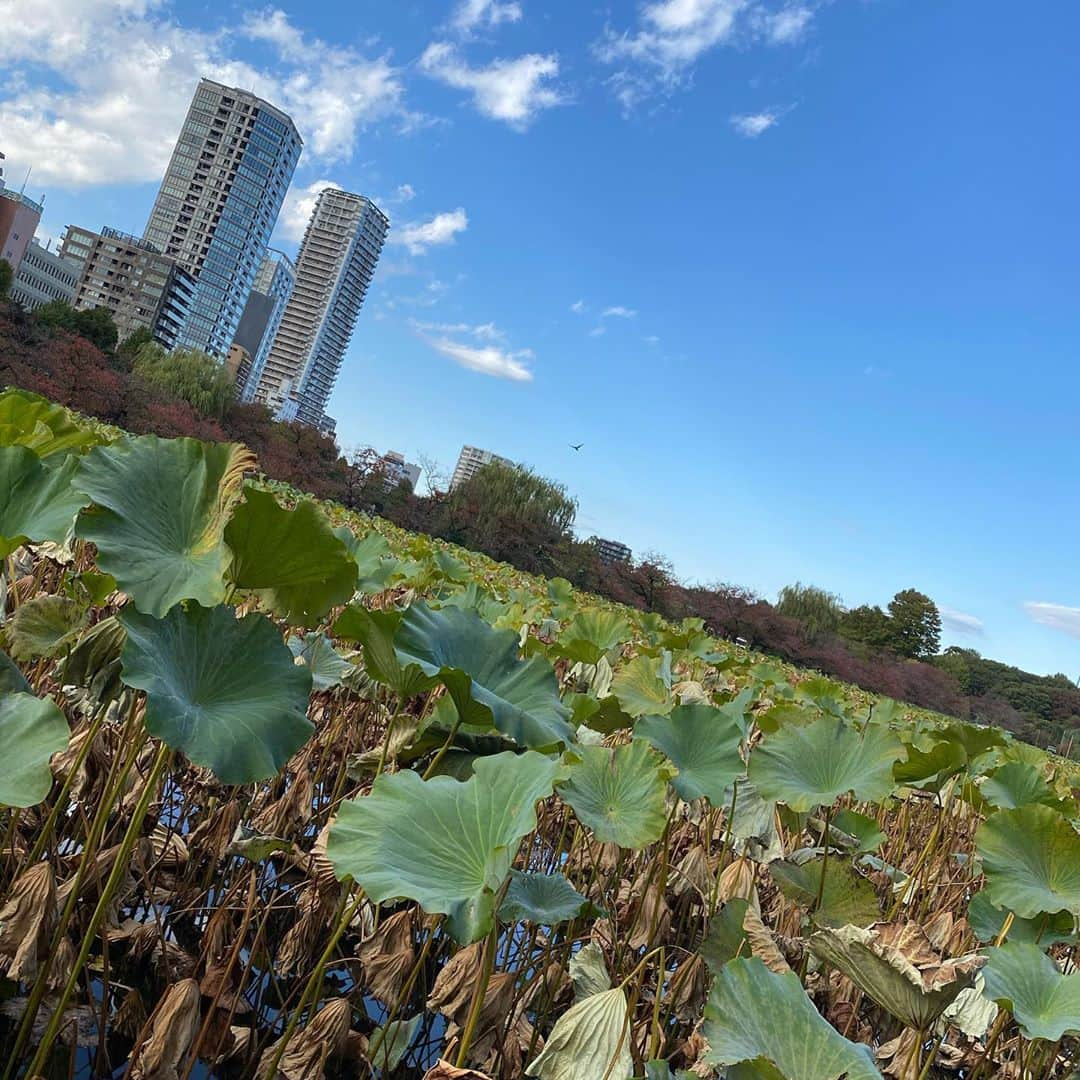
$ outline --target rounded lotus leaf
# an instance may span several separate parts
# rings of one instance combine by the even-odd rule
[[[526,873],[511,869],[510,884],[498,913],[501,920],[508,922],[517,921],[528,921],[540,925],[551,926],[577,917],[593,907],[587,898],[578,892],[562,874]]]
[[[831,855],[827,860],[820,857],[801,863],[778,861],[769,864],[770,872],[785,897],[811,912],[811,918],[818,925],[832,927],[850,925],[866,927],[882,918],[875,890],[869,881],[858,873],[848,859]]]
[[[1006,1006],[1013,1014],[1026,1038],[1055,1042],[1067,1034],[1080,1034],[1080,972],[1062,973],[1052,959],[1035,945],[1012,942],[987,950],[989,959],[983,972],[986,997]]]
[[[988,898],[997,907],[1012,911],[1018,916],[1029,919],[1047,913],[1053,914],[1064,910],[1080,915],[1080,835],[1062,815],[1047,806],[1029,805],[1013,810],[1001,810],[989,815],[976,832],[976,847],[983,864]]]
[[[231,557],[222,537],[230,510],[239,497],[244,471],[255,467],[255,459],[245,447],[235,444],[210,444],[191,439],[164,439],[145,435],[91,451],[80,462],[74,485],[91,498],[95,506],[80,516],[76,534],[96,544],[98,567],[114,576],[120,589],[129,594],[137,610],[159,617],[180,601],[190,598],[210,607],[225,599],[225,574]]]
[[[626,1079],[632,1073],[633,1063],[630,1047],[630,1019],[625,994],[622,989],[609,989],[589,996],[578,1002],[558,1019],[546,1041],[542,1053],[525,1068],[525,1075],[546,1080],[610,1080],[615,1077]]]
[[[122,652],[122,679],[126,685],[147,692],[145,723],[148,731],[196,763],[211,769],[223,783],[242,784],[275,776],[288,759],[303,746],[314,730],[306,714],[313,679],[308,669],[297,665],[275,626],[261,614],[251,613],[237,620],[233,607],[222,605],[210,609],[195,604],[175,607],[161,620],[125,608],[119,618],[128,636]]]
[[[71,411],[40,396],[21,389],[9,388],[0,394],[0,446],[20,445],[30,448],[42,459],[56,454],[74,451],[81,452],[104,441],[104,437],[88,425],[80,423]]]
[[[750,757],[748,776],[763,798],[785,802],[794,812],[807,812],[821,805],[831,805],[839,796],[851,792],[862,801],[881,801],[893,791],[893,764],[904,754],[900,740],[884,728],[872,724],[860,732],[838,718],[824,717],[804,726],[788,725],[768,737],[755,748]]]
[[[425,781],[409,770],[377,778],[369,795],[343,802],[328,837],[327,854],[340,878],[352,875],[374,903],[401,896],[418,902],[426,912],[447,914],[449,932],[463,944],[479,939],[491,929],[495,897],[508,875],[520,839],[536,827],[536,802],[550,795],[560,766],[554,761],[530,750],[520,755],[509,752],[475,760],[473,777],[463,782],[442,775]]]
[[[72,481],[80,460],[71,454],[47,465],[29,448],[17,446],[0,446],[0,558],[4,558],[24,543],[48,541],[62,545],[71,533],[77,514],[89,501],[85,494],[73,487]]]
[[[635,727],[635,734],[665,754],[679,770],[670,783],[681,798],[689,801],[705,796],[713,806],[722,806],[731,783],[743,773],[745,767],[740,752],[743,731],[738,722],[718,708],[702,704],[684,704],[674,708],[668,717],[652,716],[641,718]]]
[[[49,793],[53,780],[49,764],[51,756],[67,747],[70,732],[64,715],[51,700],[39,698],[28,692],[8,692],[0,695],[0,806],[29,807],[41,802]]]

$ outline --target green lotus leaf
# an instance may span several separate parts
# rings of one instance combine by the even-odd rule
[[[631,1022],[623,989],[610,989],[585,998],[574,1005],[556,1021],[540,1055],[526,1067],[524,1074],[544,1080],[624,1080],[632,1074],[633,1062],[630,1047]]]
[[[962,745],[957,742],[937,741],[927,751],[912,743],[906,744],[906,759],[894,764],[893,775],[896,783],[938,792],[950,778],[963,770],[967,764],[967,757]]]
[[[119,617],[128,637],[121,656],[123,683],[146,692],[145,726],[149,732],[200,765],[210,768],[223,783],[242,784],[272,777],[309,738],[313,728],[306,715],[312,679],[308,670],[295,664],[277,629],[266,617],[253,612],[237,620],[234,609],[224,605],[207,609],[195,604],[174,608],[161,620],[125,608]]]
[[[79,464],[78,457],[68,456],[53,464],[45,465],[32,450],[22,446],[0,447],[0,558],[4,558],[24,543],[50,541],[62,545],[71,533],[77,514],[90,500],[72,485],[72,481]]]
[[[555,647],[556,653],[573,661],[595,665],[609,650],[630,637],[629,627],[625,619],[616,612],[597,609],[586,609],[576,613],[560,634]]]
[[[739,751],[742,739],[742,729],[719,709],[702,703],[675,706],[668,717],[654,716],[644,717],[635,725],[635,734],[665,754],[679,770],[671,780],[672,786],[681,798],[688,802],[705,796],[713,806],[723,806],[726,792],[733,781],[743,773],[745,766]]]
[[[1065,910],[1052,914],[1043,913],[1029,919],[1013,916],[1004,940],[1038,945],[1044,949],[1059,943],[1074,943],[1077,939],[1075,920],[1073,915]],[[973,895],[968,905],[967,918],[976,937],[982,942],[995,942],[1001,934],[1009,913],[993,905],[985,889]]]
[[[470,581],[470,572],[466,563],[452,555],[449,551],[440,548],[435,551],[432,560],[440,576],[445,580],[461,584]]]
[[[845,691],[842,685],[824,677],[816,676],[802,681],[795,686],[795,694],[797,699],[809,702],[825,713],[842,718],[845,714]]]
[[[60,679],[62,685],[72,685],[84,688],[92,699],[100,703],[107,703],[120,695],[124,689],[120,678],[121,668],[121,653],[127,635],[116,616],[110,616],[99,621],[82,634],[75,645],[61,662]]]
[[[913,923],[900,926],[888,925],[866,929],[851,925],[817,932],[809,938],[809,947],[815,956],[836,968],[880,1006],[907,1026],[925,1032],[963,990],[972,986],[977,972],[984,962],[981,957],[973,956],[958,960],[945,960],[933,949],[921,928]]]
[[[856,871],[848,859],[832,855],[827,860],[819,857],[800,864],[787,861],[777,861],[770,864],[769,870],[784,896],[811,912],[811,920],[820,926],[835,927],[850,925],[866,927],[880,920],[882,916],[873,885]]]
[[[575,918],[593,908],[591,902],[576,890],[562,874],[524,873],[512,869],[510,884],[499,910],[499,918],[505,922],[528,921],[541,925],[550,926]]]
[[[611,686],[611,693],[619,702],[624,712],[635,718],[647,715],[664,715],[670,712],[675,703],[670,688],[661,675],[662,659],[645,656],[637,656],[626,664],[616,673]]]
[[[992,749],[1009,746],[1010,737],[999,728],[978,725],[959,721],[946,725],[940,732],[940,737],[954,743],[962,748],[969,763],[974,761]]]
[[[880,801],[893,790],[892,764],[903,754],[901,742],[886,729],[872,725],[860,733],[840,719],[824,717],[803,727],[787,726],[760,743],[750,755],[748,776],[764,798],[784,802],[795,812],[807,812],[820,805],[830,805],[841,795],[851,791],[862,801]]]
[[[0,693],[6,694],[11,693],[32,693],[32,688],[19,668],[6,653],[0,652]]]
[[[57,453],[72,451],[83,451],[104,441],[103,437],[89,427],[78,423],[74,414],[67,409],[40,396],[24,390],[11,388],[0,394],[0,446],[22,445],[32,450],[42,459]]]
[[[404,617],[403,612],[395,610],[371,610],[352,604],[339,616],[332,628],[334,634],[341,639],[360,642],[363,654],[365,669],[372,678],[390,687],[402,702],[411,697],[432,688],[438,680],[424,672],[418,664],[407,661],[403,662],[395,648],[395,637]]]
[[[1051,808],[1039,805],[1030,805],[1013,810],[998,810],[985,820],[976,832],[976,847],[983,864],[988,898],[995,906],[1013,911],[1018,916],[1031,919],[1046,913],[1052,914],[1065,910],[1080,915],[1080,836],[1064,817]]]
[[[656,841],[662,835],[667,819],[665,788],[674,771],[656,751],[643,741],[635,739],[630,743],[611,748],[600,746],[580,746],[567,755],[569,761],[568,778],[560,785],[559,794],[572,808],[580,821],[591,829],[598,840],[636,850]]]
[[[117,582],[111,574],[105,574],[94,571],[87,571],[77,575],[76,581],[78,590],[87,598],[92,605],[101,606],[117,589]]]
[[[983,797],[991,806],[1001,809],[1015,809],[1030,804],[1051,802],[1054,797],[1040,770],[1029,764],[1020,762],[1010,762],[997,769],[986,778],[979,789]]]
[[[731,700],[717,707],[722,714],[738,726],[743,738],[748,736],[750,724],[753,719],[752,706],[756,697],[755,689],[751,686],[742,690]]]
[[[567,695],[563,702],[571,709],[571,722],[575,727],[583,725],[592,730],[605,735],[634,726],[632,718],[622,711],[617,699],[613,697],[596,698],[592,694],[582,693]]]
[[[574,596],[573,586],[565,578],[557,577],[549,580],[547,584],[547,593],[552,605],[552,617],[561,620],[576,614],[577,606]]]
[[[384,590],[391,579],[396,562],[390,557],[390,547],[385,538],[375,531],[371,531],[362,537],[358,537],[350,528],[342,526],[333,529],[333,534],[343,542],[357,566],[358,578],[356,588],[363,593],[374,593]]]
[[[42,657],[53,657],[75,642],[78,632],[87,624],[88,614],[84,604],[67,597],[58,595],[41,595],[33,598],[20,605],[8,622],[6,632],[12,655],[15,659],[24,661]]]
[[[244,471],[254,467],[255,460],[246,448],[237,444],[210,444],[191,439],[164,439],[144,435],[107,447],[97,447],[80,460],[74,484],[94,501],[94,507],[79,516],[77,535],[96,544],[98,568],[112,575],[140,612],[160,617],[181,600],[192,599],[207,607],[225,599],[225,575],[231,555],[222,538],[229,512],[239,496]]]
[[[341,879],[351,874],[375,903],[400,896],[416,901],[426,912],[448,914],[448,931],[461,943],[473,942],[491,930],[496,895],[508,875],[520,839],[536,827],[535,803],[550,795],[560,768],[556,762],[529,750],[519,756],[509,752],[475,760],[473,777],[464,782],[441,776],[424,781],[412,770],[378,777],[367,796],[344,802],[330,831],[326,852]]]
[[[383,1071],[383,1075],[388,1075],[396,1069],[413,1043],[423,1019],[422,1012],[407,1020],[395,1020],[376,1029],[369,1038],[368,1059]]]
[[[882,1080],[869,1047],[847,1041],[819,1014],[794,973],[774,974],[757,958],[731,960],[716,976],[706,1005],[703,1033],[710,1046],[707,1058],[713,1065],[732,1066],[764,1059],[775,1071],[757,1074],[799,1080]]]
[[[1011,1011],[1025,1037],[1055,1042],[1067,1034],[1080,1034],[1080,971],[1063,975],[1050,957],[1035,945],[1012,942],[987,950],[989,960],[983,972],[986,997],[1003,1005]]]
[[[699,954],[715,975],[727,964],[739,956],[750,956],[751,948],[744,927],[744,922],[749,903],[744,897],[734,897],[724,903],[722,907],[709,921],[707,933],[699,947]]]
[[[332,642],[322,633],[308,633],[302,636],[296,635],[289,636],[287,643],[294,657],[311,671],[314,691],[325,691],[341,685],[343,679],[354,671],[353,664],[333,648]]]
[[[311,500],[302,500],[291,511],[281,507],[271,494],[249,485],[244,490],[244,500],[236,508],[225,530],[224,538],[233,555],[229,576],[238,588],[254,592],[265,605],[292,625],[312,627],[333,607],[349,600],[353,594],[357,578],[357,565],[345,545],[332,531],[325,517]]]
[[[886,841],[888,835],[879,828],[876,819],[849,809],[844,809],[834,814],[831,820],[830,833],[838,832],[850,837],[854,840],[857,850],[864,852],[874,851]]]
[[[292,847],[292,842],[279,837],[261,833],[241,822],[237,826],[224,854],[230,856],[238,856],[257,865],[276,853],[290,851]]]
[[[41,802],[49,793],[53,780],[49,765],[50,757],[68,746],[69,728],[64,715],[51,700],[39,698],[30,693],[14,692],[0,696],[0,805],[15,807],[29,807]]]

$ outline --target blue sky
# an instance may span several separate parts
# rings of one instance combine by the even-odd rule
[[[947,611],[945,639],[1037,671],[1080,674],[1080,581],[1076,569],[1080,298],[1074,53],[1080,9],[1059,3],[1025,15],[999,1],[941,4],[896,0],[656,0],[602,4],[524,0],[261,4],[139,0],[0,0],[5,30],[0,41],[0,145],[13,183],[32,165],[29,194],[47,193],[45,230],[55,236],[70,222],[140,231],[198,75],[250,86],[293,114],[307,145],[277,236],[292,251],[316,190],[329,182],[376,197],[395,223],[332,404],[341,442],[429,455],[451,468],[462,442],[491,448],[561,480],[580,499],[580,528],[666,553],[686,579],[743,583],[768,597],[794,579],[835,590],[847,603],[882,602],[904,586],[924,589]]]

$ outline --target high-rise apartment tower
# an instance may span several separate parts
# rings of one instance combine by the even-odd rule
[[[297,162],[303,143],[290,117],[250,92],[203,79],[196,90],[149,220],[144,238],[197,279],[194,299],[180,332],[178,343],[224,357],[231,344]]]
[[[243,347],[250,356],[250,367],[243,380],[237,382],[237,393],[241,401],[248,402],[252,400],[295,282],[295,267],[286,254],[271,248],[262,261],[244,309],[233,344]]]
[[[367,197],[330,188],[320,192],[297,257],[295,283],[254,393],[254,399],[274,407],[282,415],[314,426],[327,427],[325,411],[389,228],[387,216]]]

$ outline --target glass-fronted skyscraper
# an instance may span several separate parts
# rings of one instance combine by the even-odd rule
[[[224,357],[231,344],[299,157],[302,141],[290,117],[250,92],[203,79],[197,88],[153,208],[144,238],[197,278],[195,297],[179,335],[179,344]]]
[[[320,192],[297,257],[295,285],[253,396],[267,404],[284,416],[322,428],[329,426],[325,411],[389,228],[388,217],[367,197],[332,188]]]
[[[288,301],[291,296],[295,281],[296,267],[285,254],[270,248],[261,263],[243,312],[234,342],[244,348],[251,357],[251,367],[243,386],[237,385],[238,399],[247,402],[252,401]]]

